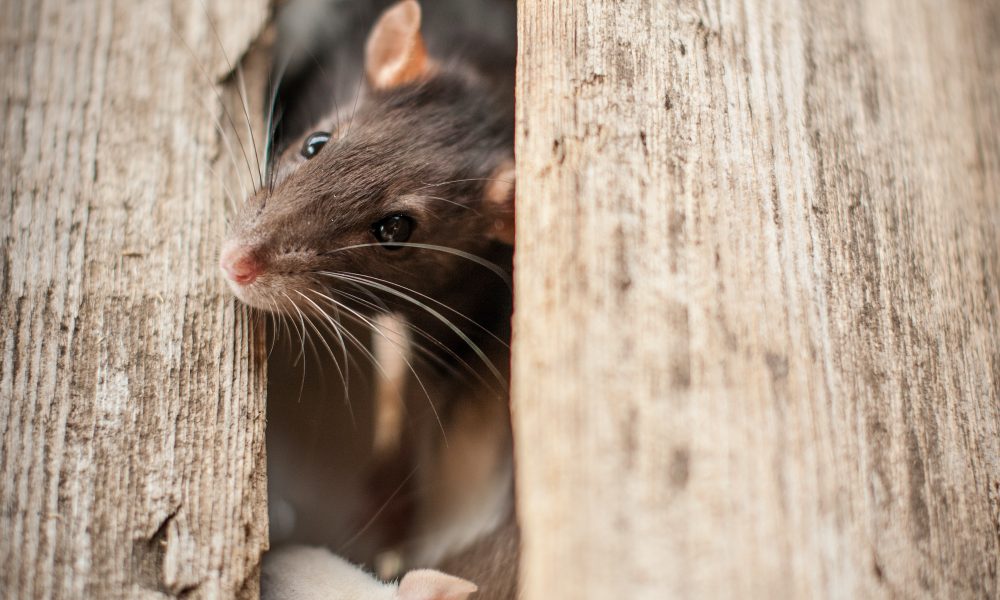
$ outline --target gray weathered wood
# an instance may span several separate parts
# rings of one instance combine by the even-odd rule
[[[580,1],[521,0],[518,102],[518,234],[513,393],[526,599],[801,597],[1000,598],[1000,3],[977,1],[842,0]]]
[[[217,276],[216,257],[226,215],[221,177],[229,158],[214,124],[221,105],[212,84],[229,70],[200,0],[143,2],[10,0],[0,3],[0,239],[2,361],[0,387],[0,595],[6,598],[225,597],[255,594],[257,564],[266,539],[263,433],[264,374],[260,333],[237,309]],[[243,53],[267,16],[265,0],[206,2],[231,60]]]

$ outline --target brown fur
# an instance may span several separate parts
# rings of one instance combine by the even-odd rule
[[[235,219],[228,247],[240,248],[261,268],[252,284],[232,287],[240,299],[257,308],[290,314],[332,312],[321,295],[329,296],[365,316],[377,312],[363,300],[369,297],[436,340],[420,339],[435,359],[414,362],[417,373],[405,383],[405,395],[412,410],[411,445],[401,447],[398,460],[415,451],[420,470],[419,481],[423,491],[416,534],[426,539],[449,527],[449,516],[475,513],[481,498],[500,499],[493,523],[479,515],[471,519],[476,536],[500,525],[511,508],[511,452],[506,393],[501,382],[476,381],[463,370],[488,371],[467,341],[475,343],[505,378],[507,373],[511,295],[509,284],[478,263],[447,253],[414,246],[388,250],[372,236],[373,224],[392,214],[406,214],[415,220],[410,243],[442,246],[478,257],[511,273],[513,224],[513,61],[503,67],[487,52],[425,58],[422,38],[397,45],[383,44],[368,57],[389,65],[400,62],[397,71],[366,64],[368,75],[390,73],[365,88],[352,115],[339,110],[322,120],[321,127],[332,132],[331,140],[309,161],[299,155],[300,144],[292,144],[281,156],[267,185],[249,199]],[[451,319],[458,332],[427,311],[386,291],[339,281],[326,272],[360,274],[388,281]],[[514,528],[514,544],[506,543],[504,576],[516,578],[516,525],[512,518],[502,529]],[[462,550],[445,544],[437,554]],[[378,44],[378,26],[368,45]],[[406,23],[391,25],[405,34]],[[468,560],[486,555],[476,550]],[[475,324],[450,312],[459,311]],[[513,591],[514,580],[502,585]]]

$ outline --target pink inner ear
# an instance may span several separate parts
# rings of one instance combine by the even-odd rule
[[[488,234],[492,237],[505,243],[513,245],[515,232],[514,203],[515,179],[515,165],[513,160],[507,160],[493,172],[484,190],[485,208],[492,214],[494,223],[493,228]]]
[[[366,74],[373,86],[380,89],[385,89],[411,82],[425,75],[429,68],[429,63],[420,30],[421,18],[421,8],[417,0],[403,0],[386,11],[379,19],[369,37],[366,48]]]
[[[471,594],[478,590],[477,586],[469,581],[434,570],[428,569],[409,571],[403,578],[399,585],[397,596],[398,600],[464,600]]]

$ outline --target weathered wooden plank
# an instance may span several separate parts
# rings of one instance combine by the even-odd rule
[[[2,362],[0,384],[0,595],[11,598],[154,597],[169,596],[228,597],[256,590],[255,571],[266,537],[263,432],[264,376],[260,334],[237,309],[216,276],[217,245],[224,227],[224,194],[217,174],[228,159],[214,122],[221,103],[212,87],[229,68],[207,18],[211,14],[231,59],[241,54],[266,19],[266,1],[158,1],[144,2],[20,0],[0,3],[0,199]]]
[[[1000,597],[1000,184],[1000,6],[995,2],[878,0],[520,1],[517,256],[513,399],[526,598],[803,597]]]

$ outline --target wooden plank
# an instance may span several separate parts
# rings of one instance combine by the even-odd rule
[[[261,335],[235,306],[217,275],[217,247],[224,230],[224,196],[218,174],[228,159],[214,122],[221,102],[213,86],[229,69],[207,16],[211,14],[231,60],[242,54],[267,17],[266,1],[202,0],[133,2],[20,0],[0,3],[0,240],[2,244],[0,420],[0,595],[11,598],[226,597],[255,594],[258,558],[266,543],[263,407],[265,385]]]
[[[521,0],[517,153],[518,198],[513,392],[525,598],[836,597],[1000,597],[1000,184],[1000,3],[975,1],[825,0],[604,1]]]

